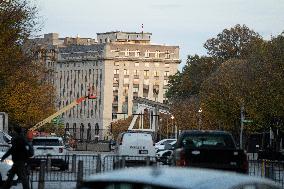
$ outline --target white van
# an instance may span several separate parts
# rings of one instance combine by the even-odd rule
[[[116,145],[116,147],[115,151],[118,156],[129,156],[127,157],[126,158],[126,163],[141,163],[146,161],[145,157],[149,156],[150,158],[150,162],[152,163],[156,161],[155,156],[156,155],[155,150],[155,144],[151,133],[135,131],[137,132],[134,132],[129,131],[119,134]]]

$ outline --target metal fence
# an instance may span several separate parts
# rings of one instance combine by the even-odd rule
[[[58,182],[56,181],[65,182],[77,182],[79,169],[78,166],[80,161],[83,162],[82,170],[79,171],[83,173],[83,179],[90,175],[101,171],[101,159],[100,155],[80,155],[72,154],[74,155],[49,156],[51,155],[43,156],[35,156],[33,160],[29,164],[30,170],[30,177],[31,187],[34,184],[31,183],[37,182],[39,183],[42,179],[45,182]],[[43,168],[45,174],[39,169],[42,162],[44,166]]]
[[[249,160],[249,175],[263,177],[269,178],[269,179],[273,180],[278,183],[284,188],[284,163],[283,161],[279,161],[261,160]]]
[[[139,156],[124,156],[108,155],[103,158],[103,171],[109,171],[113,170],[127,167],[140,166],[157,166],[161,165],[158,161],[157,163],[156,157],[144,156],[143,157]]]
[[[38,162],[44,162],[41,170],[39,167],[40,163],[38,163],[38,167],[32,167],[30,177],[31,185],[38,184],[39,189],[42,182],[75,182],[77,183],[86,178],[87,176],[101,172],[105,172],[127,167],[138,166],[157,166],[155,167],[170,166],[158,161],[157,161],[156,157],[143,156],[145,157],[131,156],[103,155],[82,154],[78,155],[74,153],[73,155],[59,156],[36,156],[35,159],[41,160]],[[277,182],[284,188],[284,162],[278,161],[259,160],[255,159],[249,159],[249,175],[264,177],[271,179]],[[66,163],[66,167],[57,167],[55,159],[60,159]]]

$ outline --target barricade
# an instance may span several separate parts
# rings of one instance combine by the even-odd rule
[[[50,155],[46,156],[35,156],[29,164],[31,169],[30,178],[31,186],[33,186],[33,183],[41,183],[43,186],[42,182],[58,182],[56,181],[65,182],[77,182],[78,173],[79,169],[78,164],[79,162],[83,162],[84,167],[81,171],[83,172],[83,179],[92,174],[97,173],[97,170],[100,170],[101,164],[100,155],[93,155],[83,154],[78,155],[72,154],[74,155],[51,156]],[[66,167],[64,168],[57,165],[59,159],[61,163],[64,162],[66,163]],[[43,161],[44,168],[40,169],[40,166]],[[44,174],[41,174],[43,170]]]

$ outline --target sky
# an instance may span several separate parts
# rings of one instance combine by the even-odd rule
[[[59,33],[59,37],[77,37],[75,36],[96,38],[96,33],[114,31],[137,32],[141,32],[143,23],[143,32],[152,32],[152,43],[158,44],[175,45],[180,46],[180,58],[182,61],[179,67],[180,71],[186,62],[187,55],[206,55],[206,50],[203,46],[207,39],[214,37],[224,29],[233,27],[237,24],[245,25],[257,32],[266,39],[279,34],[284,30],[284,0],[138,0],[37,0],[36,3],[38,5],[40,18],[43,25],[42,29],[39,35],[52,32]]]

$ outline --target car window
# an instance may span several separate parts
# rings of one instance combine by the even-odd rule
[[[198,135],[189,135],[183,138],[182,142],[182,146],[184,147],[195,148],[206,148],[210,147],[215,148],[222,147],[233,148],[234,146],[231,139],[230,140],[229,136],[223,135],[215,135],[209,134],[211,135],[204,134],[200,134]]]
[[[161,145],[165,145],[170,143],[174,141],[175,140],[167,140],[163,142],[162,141]]]
[[[60,140],[56,139],[35,139],[32,141],[33,145],[38,146],[62,146],[63,144]]]

